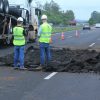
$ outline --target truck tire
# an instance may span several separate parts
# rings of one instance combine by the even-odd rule
[[[8,0],[4,0],[3,3],[4,6],[3,7],[4,13],[9,13],[9,4]]]
[[[3,0],[0,0],[0,12],[3,12]]]
[[[9,7],[9,14],[10,14],[14,16],[16,16],[16,18],[20,17],[22,13],[22,10],[18,8],[14,7],[10,6],[12,7]]]

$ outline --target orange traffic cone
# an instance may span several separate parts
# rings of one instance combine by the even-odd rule
[[[77,29],[75,35],[77,37],[79,37],[79,33]]]
[[[64,37],[64,32],[62,32],[61,37],[62,40],[66,39]]]
[[[52,38],[50,38],[50,43],[52,43]]]

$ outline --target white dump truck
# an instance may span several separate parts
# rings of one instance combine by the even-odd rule
[[[17,23],[17,19],[18,17],[22,17],[24,19],[24,23],[23,23],[26,30],[29,31],[29,27],[28,29],[29,26],[33,26],[34,30],[37,31],[39,22],[39,17],[41,14],[41,10],[36,7],[37,6],[33,4],[36,4],[31,2],[33,1],[34,2],[33,0],[0,0],[0,44],[4,43],[6,44],[10,44],[12,40],[12,29]],[[34,38],[36,38],[35,36]]]

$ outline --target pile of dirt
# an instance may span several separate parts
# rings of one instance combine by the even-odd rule
[[[65,72],[100,72],[100,53],[95,51],[96,50],[72,50],[64,48],[58,49],[59,48],[54,48],[51,50],[52,56],[52,60],[49,64],[45,69],[45,71],[50,71]],[[40,55],[39,50],[40,49],[31,47],[27,49],[25,56],[25,66],[27,66],[27,68],[33,68],[37,67],[40,63]],[[11,65],[9,66],[13,65],[13,54],[11,55],[7,55],[6,57],[0,58],[0,62],[5,62],[6,65]]]

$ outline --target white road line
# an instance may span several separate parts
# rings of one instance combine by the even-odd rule
[[[73,36],[69,36],[66,38],[71,38]]]
[[[95,45],[95,43],[91,43],[93,44],[89,45],[89,47],[93,47],[91,46]]]
[[[59,72],[54,72],[52,73],[43,79],[48,80],[58,73]]]

